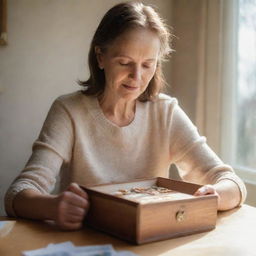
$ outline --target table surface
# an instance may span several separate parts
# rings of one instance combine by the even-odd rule
[[[215,229],[211,231],[193,235],[140,245],[133,245],[108,235],[86,227],[78,231],[60,231],[54,226],[44,222],[31,220],[17,219],[15,224],[10,232],[5,236],[0,238],[0,256],[20,256],[22,251],[36,249],[45,247],[50,243],[58,243],[68,241],[73,242],[76,246],[89,245],[112,244],[115,250],[128,250],[140,255],[154,256],[158,255],[167,256],[165,255],[178,256],[232,256],[252,256],[256,255],[256,208],[244,204],[242,207],[228,211],[218,213],[217,224]],[[0,220],[8,220],[4,217],[0,217]]]

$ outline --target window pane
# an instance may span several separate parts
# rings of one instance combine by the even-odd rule
[[[238,75],[237,98],[237,127],[236,132],[237,136],[236,145],[236,164],[244,168],[256,169],[256,0],[239,0],[239,17],[238,40]]]

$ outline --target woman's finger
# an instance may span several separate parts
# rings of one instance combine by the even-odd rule
[[[203,186],[197,190],[197,191],[193,194],[197,196],[204,195],[213,194],[217,194],[217,193],[213,185],[205,185]]]
[[[76,194],[88,200],[89,198],[87,193],[76,183],[71,183],[68,188],[68,191],[71,191]]]
[[[78,222],[82,222],[84,218],[84,216],[71,214],[67,214],[65,217],[65,222],[70,222],[74,223]]]
[[[87,211],[87,209],[73,206],[69,206],[66,211],[66,214],[69,215],[73,215],[83,217]]]
[[[65,191],[65,193],[64,191],[62,195],[62,199],[65,203],[66,202],[71,205],[78,207],[84,208],[88,208],[89,203],[88,200],[76,194],[72,191]]]

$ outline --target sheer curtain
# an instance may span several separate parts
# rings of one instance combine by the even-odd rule
[[[251,73],[254,78],[247,78],[245,85],[250,85],[249,95],[253,104],[249,104],[241,109],[241,93],[238,86],[241,79],[240,65],[241,59],[240,52],[246,50],[247,47],[241,47],[240,37],[250,42],[251,38],[248,39],[241,37],[239,18],[241,19],[239,12],[239,2],[248,2],[256,4],[256,0],[198,0],[194,1],[184,0],[173,0],[173,18],[172,25],[174,28],[174,32],[178,39],[174,48],[176,52],[172,58],[172,85],[173,95],[178,98],[181,105],[198,128],[201,134],[206,136],[210,147],[227,163],[234,167],[237,174],[247,183],[248,193],[249,196],[247,202],[253,205],[256,205],[255,195],[256,191],[256,168],[246,168],[246,165],[239,164],[240,159],[243,155],[247,156],[247,151],[250,147],[250,158],[253,162],[249,163],[256,163],[256,99],[253,95],[256,91],[256,29],[254,30],[255,39],[253,48],[247,55],[250,60],[254,60],[255,66]],[[243,132],[250,127],[249,146],[245,145],[242,148],[241,129]],[[254,9],[254,24],[256,28],[256,8]],[[238,127],[242,124],[243,129]]]
[[[223,2],[219,0],[213,1],[207,0],[202,2],[201,15],[200,39],[198,45],[199,49],[198,53],[199,57],[198,66],[199,64],[198,74],[198,78],[196,108],[196,118],[195,122],[201,133],[207,137],[209,145],[212,147],[217,154],[221,154],[221,120],[222,116],[221,109],[222,104],[221,100],[222,60],[223,34]]]
[[[197,102],[196,123],[207,137],[210,144],[218,154],[222,157],[224,161],[234,165],[234,160],[236,145],[236,134],[235,127],[237,122],[236,103],[237,67],[237,56],[238,12],[238,0],[218,0],[216,1],[208,0],[203,2],[204,6],[202,16],[202,24],[204,24],[204,28],[201,33],[201,51],[199,75],[200,81],[197,88],[198,92]]]
[[[209,143],[224,161],[232,165],[240,177],[248,183],[256,185],[256,72],[256,0],[224,0],[212,1],[203,1],[202,16],[202,24],[199,57],[199,82],[197,87],[196,116],[196,123],[204,135],[206,135]]]

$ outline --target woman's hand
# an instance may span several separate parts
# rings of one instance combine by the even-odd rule
[[[55,204],[56,206],[55,211],[55,215],[54,219],[59,227],[65,230],[74,230],[78,229],[82,227],[83,220],[89,208],[89,204],[88,197],[87,193],[83,190],[75,183],[71,183],[67,190],[58,195],[55,199]]]
[[[211,195],[216,195],[217,197],[218,204],[219,206],[220,197],[215,187],[213,186],[215,185],[206,184],[208,185],[205,185],[199,188],[194,194],[196,196]]]
[[[205,185],[200,188],[196,191],[194,195],[199,196],[206,195],[210,194],[217,195],[218,199],[218,208],[216,208],[220,211],[223,211],[235,208],[236,207],[240,204],[241,198],[241,193],[237,184],[234,182],[230,180],[226,179],[224,179],[213,185]]]

